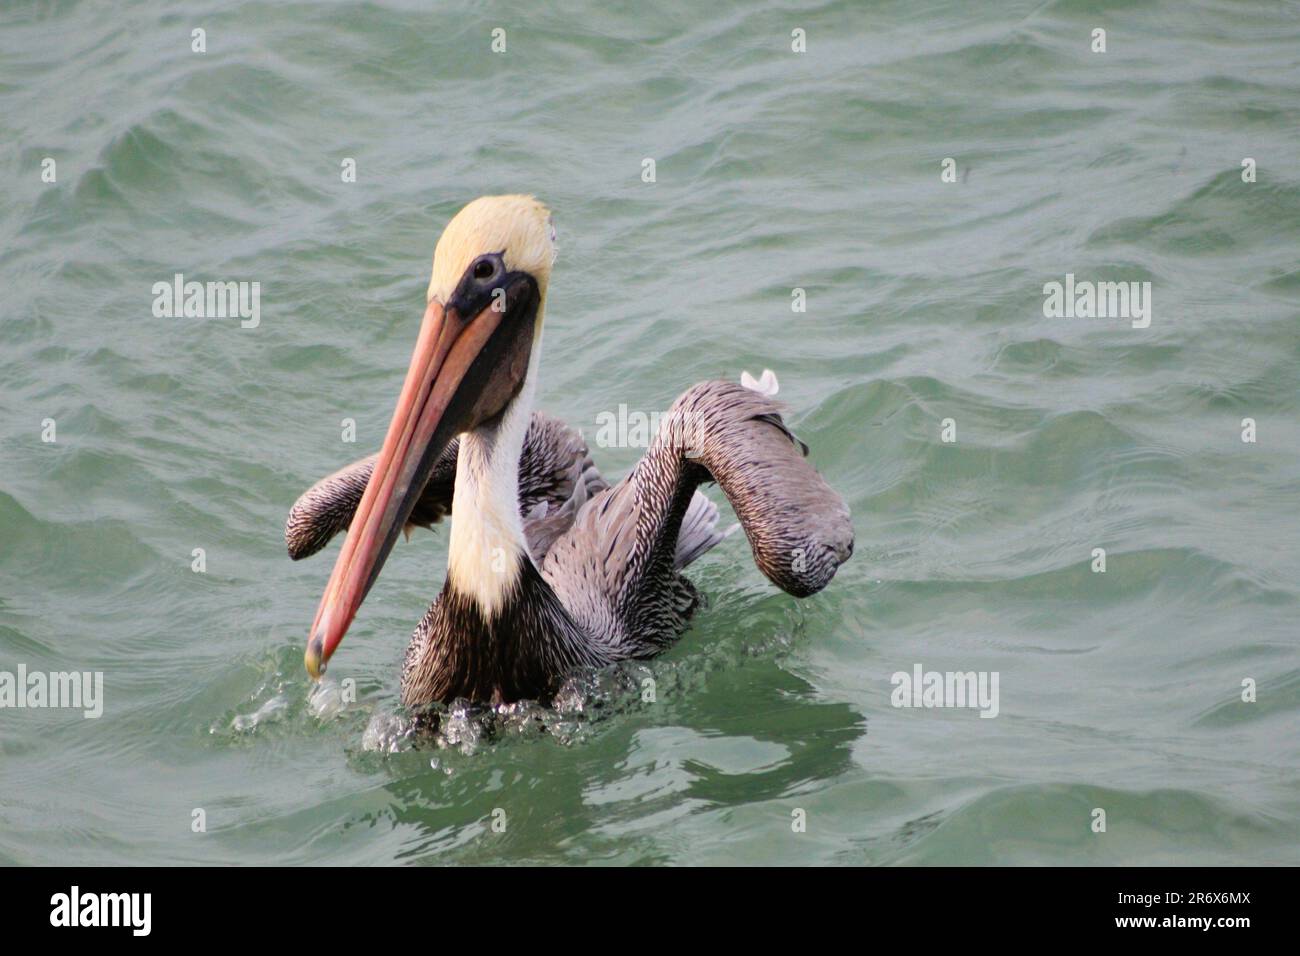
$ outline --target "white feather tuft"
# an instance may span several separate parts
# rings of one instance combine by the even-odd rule
[[[770,397],[778,393],[779,385],[776,375],[771,369],[764,369],[760,378],[756,380],[746,371],[742,371],[740,382],[744,387]]]

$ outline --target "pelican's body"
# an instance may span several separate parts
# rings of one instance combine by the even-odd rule
[[[401,528],[451,518],[447,580],[413,635],[402,672],[402,701],[411,708],[459,698],[495,703],[548,698],[573,669],[654,655],[680,635],[700,598],[681,570],[721,540],[716,509],[696,488],[706,481],[718,481],[741,519],[759,568],[782,589],[801,597],[822,589],[853,550],[848,509],[808,463],[768,394],[754,383],[704,382],[685,392],[673,406],[643,459],[627,477],[612,487],[598,473],[578,433],[532,408],[546,295],[554,249],[549,213],[532,197],[508,196],[477,199],[454,218],[439,241],[420,341],[383,451],[318,482],[295,503],[285,531],[293,558],[317,552],[338,530],[350,530],[317,614],[307,652],[307,669],[318,675],[349,625]]]

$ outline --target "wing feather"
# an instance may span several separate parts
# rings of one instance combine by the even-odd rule
[[[535,561],[539,563],[554,540],[567,529],[583,504],[608,486],[591,459],[582,436],[562,422],[540,412],[534,412],[520,459],[519,499],[525,534]],[[335,535],[348,529],[371,475],[377,456],[372,454],[320,480],[300,496],[290,511],[284,530],[289,556],[296,561],[321,551]],[[406,527],[431,527],[451,513],[459,442],[455,439],[439,457],[431,477]]]

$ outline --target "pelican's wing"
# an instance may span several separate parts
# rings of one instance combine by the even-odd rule
[[[562,422],[541,413],[534,412],[521,454],[519,496],[525,534],[535,560],[540,561],[550,543],[571,524],[581,504],[608,486],[595,467],[580,436]],[[301,496],[290,510],[284,534],[290,558],[297,560],[319,552],[337,533],[347,530],[373,471],[377,455],[368,456],[317,482]],[[459,441],[454,439],[441,455],[407,526],[430,527],[451,512]]]
[[[284,531],[288,554],[296,561],[322,550],[334,536],[349,527],[373,471],[377,455],[372,455],[355,462],[318,481],[299,497],[289,512]],[[407,530],[415,526],[430,527],[450,512],[454,482],[458,441],[453,441],[438,459],[433,474],[407,524]]]
[[[542,573],[573,615],[592,633],[609,634],[614,642],[659,643],[670,637],[677,619],[688,615],[697,597],[679,573],[679,544],[698,531],[698,517],[691,521],[700,483],[715,479],[729,499],[747,535],[756,564],[771,581],[794,596],[809,596],[824,587],[852,552],[853,532],[847,507],[806,459],[807,447],[790,432],[768,390],[714,380],[694,386],[674,403],[645,456],[626,479],[593,499],[547,553]]]
[[[526,435],[519,468],[520,509],[525,537],[534,561],[540,565],[553,542],[570,527],[582,506],[595,495],[609,487],[592,460],[583,437],[560,420],[535,411]]]

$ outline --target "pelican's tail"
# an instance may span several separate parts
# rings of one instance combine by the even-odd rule
[[[675,569],[683,569],[738,529],[739,525],[734,523],[724,531],[718,529],[719,512],[717,506],[697,488],[684,516],[678,537],[674,559]]]

